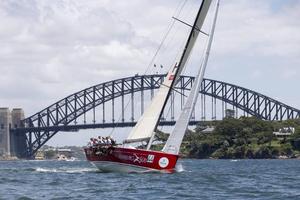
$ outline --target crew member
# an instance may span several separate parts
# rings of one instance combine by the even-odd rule
[[[93,146],[97,145],[98,141],[96,138],[92,138],[92,142]]]
[[[112,146],[115,146],[116,145],[116,141],[111,137],[111,142]]]
[[[107,138],[107,144],[110,145],[111,145],[111,140],[109,135]]]
[[[98,136],[98,144],[103,145],[101,144],[105,144],[104,143],[102,136]]]

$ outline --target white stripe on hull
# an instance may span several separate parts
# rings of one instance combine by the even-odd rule
[[[104,161],[92,161],[91,163],[95,166],[100,170],[104,172],[112,172],[131,173],[136,173],[155,172],[165,172],[164,170],[162,171],[155,169],[148,168],[140,166],[133,165],[121,163],[116,162]]]

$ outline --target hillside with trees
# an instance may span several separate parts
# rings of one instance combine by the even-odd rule
[[[222,121],[208,122],[203,122],[197,125],[196,129],[193,131],[189,130],[186,134],[181,149],[181,154],[183,157],[196,158],[237,159],[249,158],[250,159],[283,158],[293,158],[300,157],[300,119],[283,121],[282,122],[276,121],[268,121],[260,120],[254,117],[242,117],[238,119],[226,118]],[[285,127],[291,127],[295,128],[295,132],[289,136],[279,137],[274,135],[273,132]],[[210,133],[202,133],[203,129],[208,126],[213,126],[216,128]],[[159,134],[157,139],[164,142],[168,137],[164,134]],[[156,147],[162,146],[162,144]]]

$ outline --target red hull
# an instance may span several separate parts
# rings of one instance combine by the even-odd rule
[[[87,160],[93,163],[109,163],[121,165],[129,167],[140,168],[150,171],[156,171],[173,172],[175,168],[178,159],[178,155],[170,154],[162,152],[156,151],[138,149],[134,149],[119,147],[109,147],[105,149],[94,148],[90,147],[91,148],[84,148]],[[99,165],[97,165],[100,169]]]

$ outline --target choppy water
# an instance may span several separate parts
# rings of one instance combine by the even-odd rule
[[[92,165],[85,161],[66,162],[62,161],[0,161],[0,199],[145,199],[259,199],[300,199],[300,160],[181,160],[178,169],[179,172],[172,174],[160,174],[156,173],[144,174],[99,173]]]

